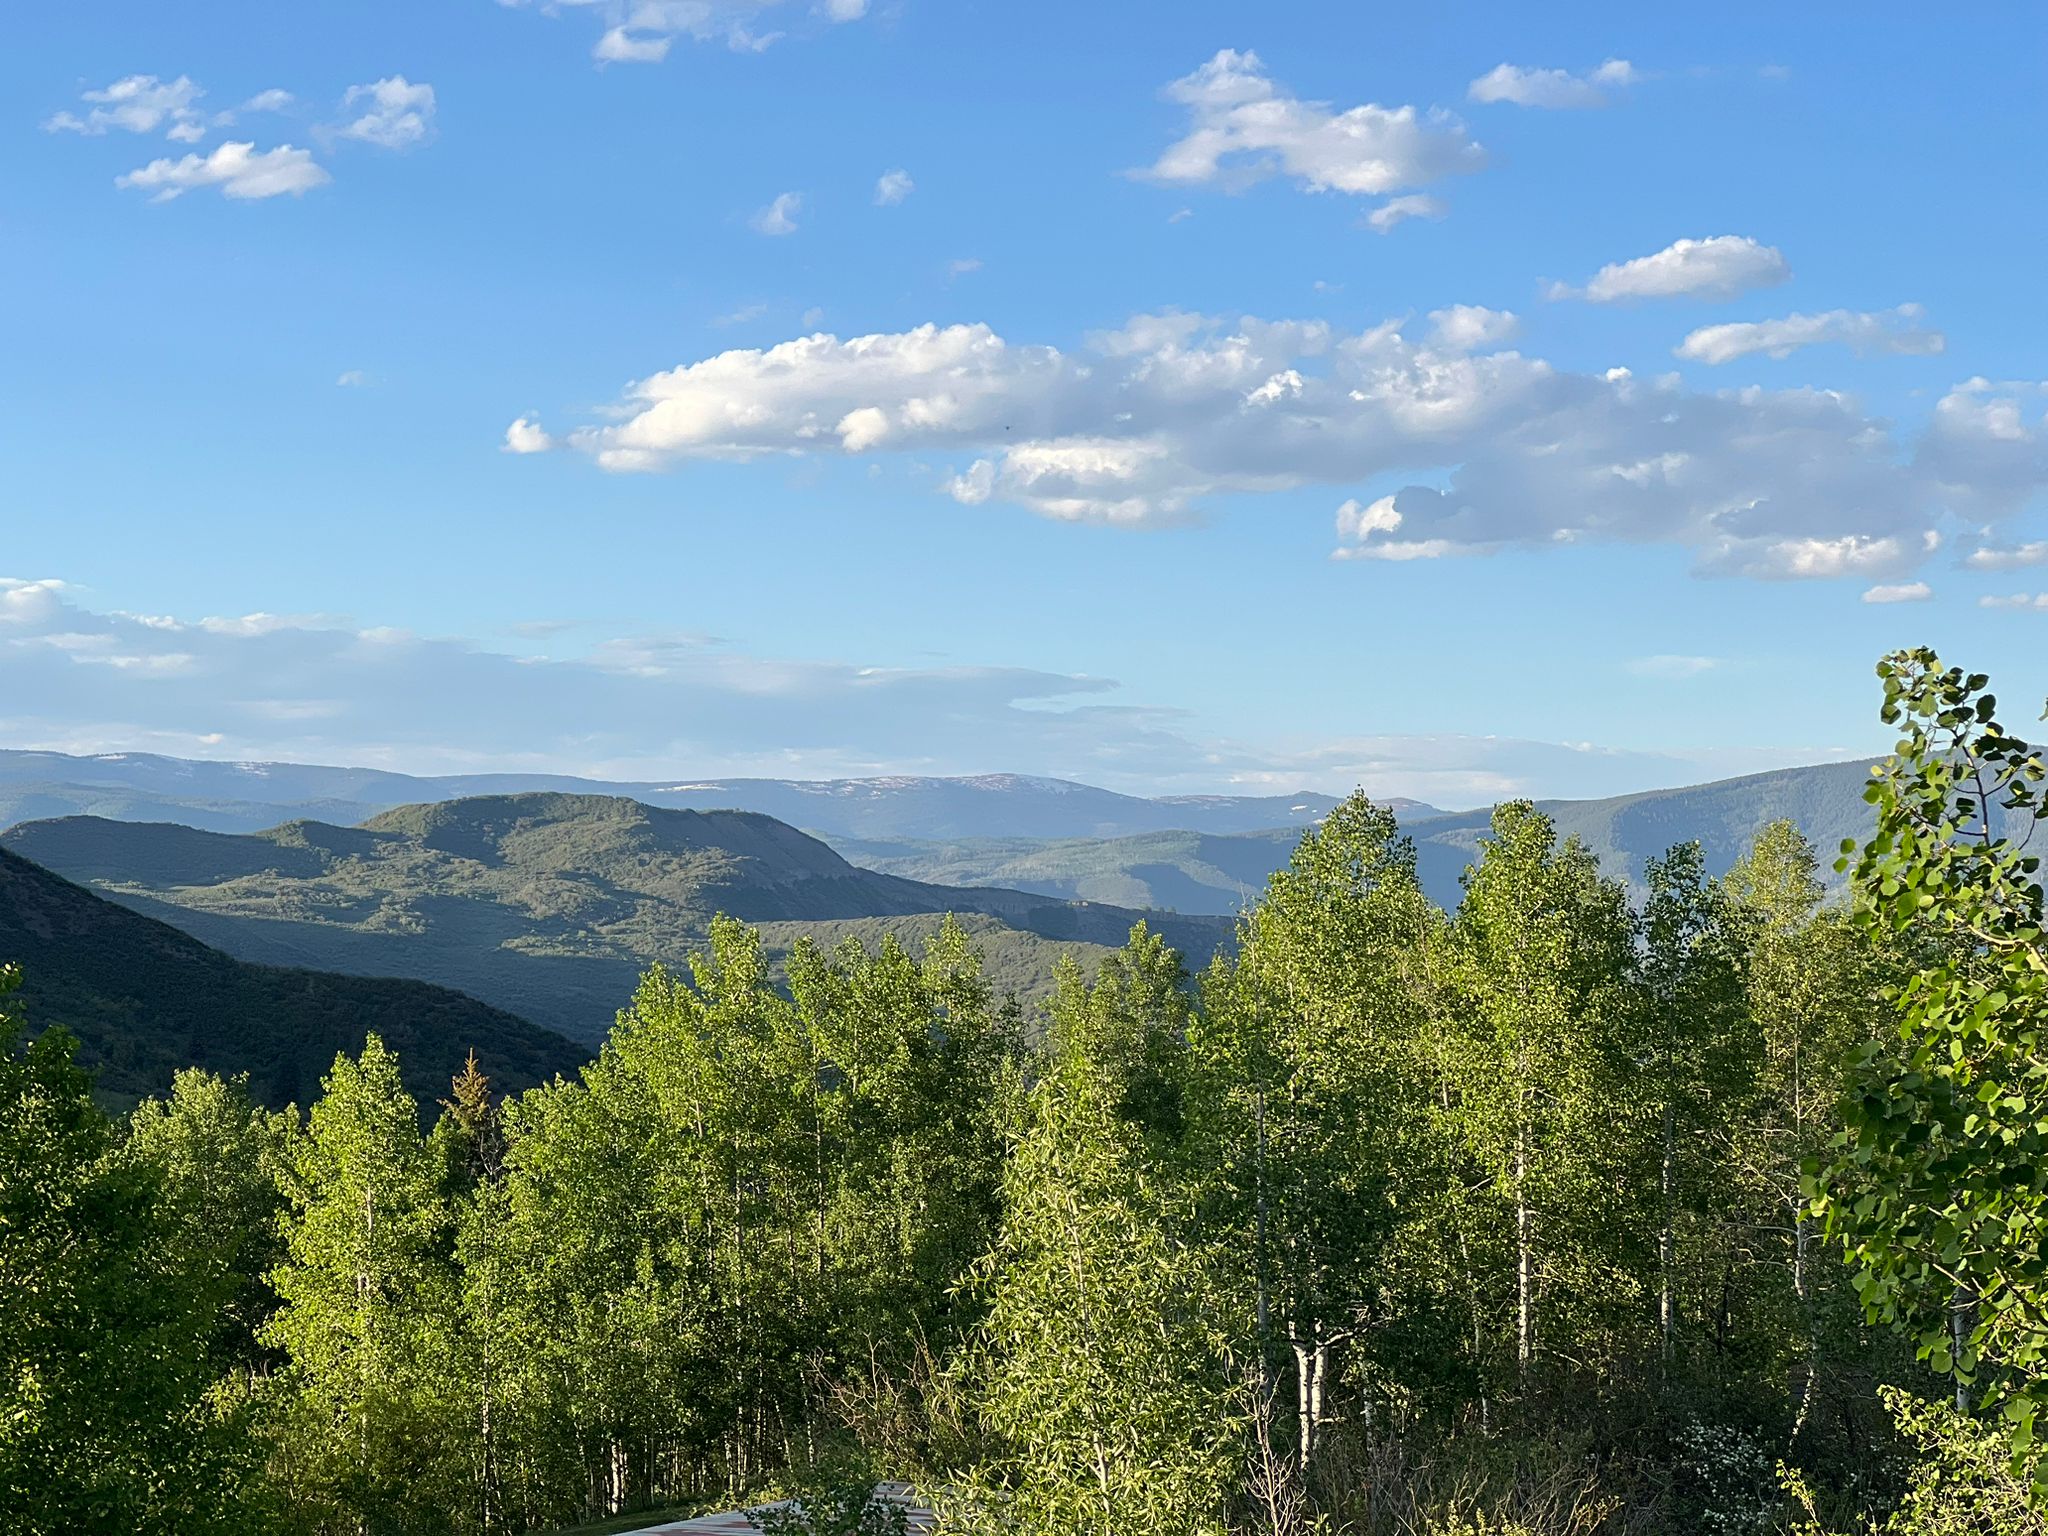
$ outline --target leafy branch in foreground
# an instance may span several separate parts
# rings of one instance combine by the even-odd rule
[[[1859,1048],[1832,1157],[1808,1164],[1813,1211],[1844,1246],[1867,1317],[1909,1333],[1922,1360],[1955,1382],[1959,1409],[1976,1395],[2003,1415],[2013,1456],[2041,1470],[2032,1440],[2048,1395],[2048,1062],[2041,1031],[2048,1014],[2048,944],[2044,944],[2040,860],[2027,846],[2047,814],[2042,755],[1999,724],[1986,677],[1943,667],[1933,651],[1918,649],[1889,656],[1878,668],[1887,693],[1882,717],[1902,730],[1893,758],[1875,771],[1868,796],[1879,812],[1876,833],[1860,851],[1848,843],[1840,868],[1852,867],[1858,917],[1867,930],[1915,952],[1911,977],[1891,992],[1897,1009],[1897,1039]]]

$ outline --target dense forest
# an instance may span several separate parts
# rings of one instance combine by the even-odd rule
[[[243,1083],[193,1070],[119,1123],[102,1112],[63,1032],[0,1027],[0,1505],[20,1532],[518,1532],[643,1508],[730,1507],[793,1491],[809,1495],[817,1531],[888,1530],[861,1492],[882,1476],[912,1481],[951,1531],[1047,1536],[1587,1536],[1665,1533],[1939,1536],[2046,1531],[2033,1414],[2047,1397],[2048,945],[2029,829],[2044,820],[2042,757],[2000,726],[1985,684],[1912,651],[1879,666],[1899,747],[1871,780],[1875,835],[1844,853],[1848,899],[1824,898],[1823,859],[1788,822],[1771,827],[1725,879],[1683,844],[1639,871],[1608,871],[1527,803],[1500,806],[1454,913],[1431,904],[1392,813],[1355,796],[1309,833],[1242,922],[1237,949],[1194,976],[1143,926],[1090,977],[1068,966],[1040,1017],[996,995],[957,926],[925,949],[800,946],[773,978],[756,931],[721,919],[686,974],[650,972],[583,1073],[500,1099],[477,1061],[425,1118],[382,1042],[338,1060],[306,1111],[260,1109]]]

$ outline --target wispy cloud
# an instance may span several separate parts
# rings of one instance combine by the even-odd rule
[[[802,194],[794,192],[785,192],[775,197],[771,203],[756,212],[749,221],[752,228],[762,235],[777,237],[790,235],[800,228],[795,218],[802,208]]]
[[[1558,68],[1529,68],[1503,63],[1471,82],[1467,95],[1473,102],[1489,104],[1502,103],[1545,109],[1587,109],[1609,105],[1614,91],[1640,81],[1642,75],[1625,59],[1610,59],[1591,71],[1576,75]]]
[[[435,89],[427,83],[413,83],[402,75],[397,75],[350,87],[343,97],[344,114],[351,114],[339,129],[340,135],[391,150],[415,147],[431,137],[437,106]]]
[[[557,658],[335,617],[139,615],[93,609],[60,581],[0,580],[0,659],[8,678],[0,722],[9,744],[79,752],[150,750],[249,761],[343,762],[421,772],[491,769],[577,773],[625,779],[737,775],[820,777],[882,773],[1033,772],[1144,792],[1355,788],[1458,806],[1514,795],[1600,795],[1801,761],[1824,755],[1804,747],[1670,754],[1467,734],[1306,733],[1251,742],[1216,734],[1183,708],[1133,699],[1114,679],[996,664],[907,667],[753,653],[746,645],[691,633],[622,634]],[[531,641],[562,633],[544,622],[522,626]]]
[[[154,75],[138,74],[121,78],[105,88],[80,93],[89,110],[82,115],[67,110],[56,113],[44,121],[46,131],[100,135],[113,131],[148,134],[163,130],[166,137],[178,142],[196,142],[205,137],[208,123],[196,105],[206,92],[186,75],[167,82]]]
[[[874,195],[875,204],[881,206],[893,206],[903,203],[915,189],[915,182],[908,172],[899,168],[887,171],[878,178]]]
[[[1923,602],[1931,599],[1933,594],[1930,586],[1924,580],[1907,583],[1873,585],[1864,592],[1861,599],[1864,603],[1880,605]]]
[[[1723,663],[1720,658],[1694,655],[1672,654],[1659,654],[1634,659],[1626,663],[1626,670],[1635,676],[1661,680],[1682,680],[1697,677],[1721,667]]]
[[[1674,354],[1685,359],[1718,366],[1759,353],[1780,360],[1805,347],[1827,344],[1846,346],[1858,354],[1939,355],[1946,347],[1944,334],[1921,324],[1925,311],[1919,304],[1905,304],[1884,312],[1858,312],[1838,309],[1818,314],[1794,314],[1771,320],[1727,323],[1698,328],[1687,335]]]

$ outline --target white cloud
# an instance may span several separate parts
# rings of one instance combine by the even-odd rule
[[[1880,605],[1928,601],[1933,596],[1931,587],[1923,580],[1906,583],[1873,585],[1864,592],[1861,599],[1864,603]]]
[[[241,110],[247,112],[282,112],[294,105],[296,100],[291,92],[278,88],[271,88],[257,93],[242,104]]]
[[[1440,221],[1448,215],[1448,205],[1440,198],[1425,194],[1410,194],[1390,199],[1367,215],[1366,222],[1376,232],[1385,234],[1407,220],[1417,218],[1432,222]]]
[[[779,195],[768,205],[757,212],[750,220],[751,227],[760,234],[776,237],[789,235],[799,229],[795,216],[802,208],[802,195],[795,192],[786,192]]]
[[[363,370],[357,369],[350,369],[342,372],[335,381],[338,387],[365,387],[369,382],[369,378]]]
[[[536,417],[520,416],[505,431],[502,448],[505,452],[522,455],[546,452],[555,446],[553,439],[542,427]]]
[[[364,109],[341,127],[341,135],[388,149],[405,149],[425,141],[431,135],[436,109],[435,89],[427,83],[414,84],[399,74],[349,88],[343,99],[344,112]]]
[[[666,59],[672,45],[673,36],[660,33],[633,34],[625,26],[614,26],[604,32],[593,49],[593,57],[604,63],[628,62],[658,63]]]
[[[2002,571],[2048,564],[2048,539],[2011,546],[1987,544],[1971,552],[1962,563],[1969,569],[1989,571]]]
[[[285,194],[296,196],[331,181],[329,174],[312,159],[311,152],[288,145],[258,152],[249,142],[224,142],[206,157],[191,153],[176,161],[164,157],[116,178],[117,187],[153,192],[153,201],[167,201],[197,188],[217,187],[229,198],[258,200]]]
[[[959,258],[948,262],[947,269],[948,278],[955,278],[981,271],[984,264],[980,258]]]
[[[0,721],[9,745],[78,752],[158,751],[242,761],[342,762],[415,771],[547,771],[674,783],[677,777],[1017,772],[1057,775],[1139,791],[1351,789],[1464,805],[1511,795],[1608,794],[1835,755],[1798,747],[1727,753],[1659,753],[1465,734],[1308,736],[1251,743],[1214,735],[1184,709],[1130,698],[1112,679],[998,665],[891,668],[849,660],[755,655],[742,643],[689,634],[620,635],[564,657],[517,653],[332,617],[151,617],[89,609],[61,581],[0,581],[0,661],[8,680]]]
[[[42,125],[48,131],[101,135],[113,130],[147,134],[163,129],[174,142],[195,142],[205,135],[205,122],[196,105],[206,92],[185,75],[167,83],[152,75],[129,75],[102,89],[82,92],[80,98],[91,106],[82,117],[70,111],[57,112]]]
[[[1461,304],[1430,312],[1432,345],[1447,352],[1469,352],[1499,345],[1515,338],[1520,328],[1519,318],[1512,313],[1479,306]]]
[[[1145,174],[1167,184],[1219,184],[1234,190],[1274,176],[1286,177],[1310,191],[1383,196],[1480,169],[1486,156],[1456,117],[1444,112],[1366,104],[1344,110],[1289,95],[1267,76],[1257,54],[1226,49],[1189,75],[1166,87],[1165,98],[1189,110],[1187,133],[1168,147]]]
[[[1553,284],[1550,298],[1581,298],[1598,303],[1674,297],[1721,299],[1784,282],[1792,275],[1782,252],[1744,236],[1723,235],[1702,239],[1682,239],[1651,255],[1603,267],[1581,290]]]
[[[1674,352],[1679,357],[1716,366],[1760,353],[1782,360],[1799,348],[1820,344],[1843,344],[1859,354],[1937,355],[1945,349],[1945,335],[1920,325],[1925,310],[1919,304],[1906,304],[1884,312],[1857,312],[1839,309],[1818,314],[1795,314],[1772,320],[1720,324],[1694,329]]]
[[[2048,592],[2037,594],[1987,595],[1979,599],[1979,606],[1989,609],[2017,609],[2039,611],[2048,611]]]
[[[1627,60],[1611,59],[1584,75],[1574,75],[1562,69],[1531,69],[1503,63],[1472,82],[1467,92],[1470,99],[1480,103],[1506,103],[1529,107],[1555,109],[1595,108],[1609,104],[1611,90],[1632,85],[1642,77]]]
[[[1839,392],[1815,389],[1696,391],[1675,375],[1646,380],[1621,369],[1577,373],[1499,346],[1513,334],[1506,314],[1473,306],[1433,312],[1418,341],[1394,321],[1347,334],[1318,321],[1221,320],[1180,313],[1143,315],[1072,350],[1011,343],[985,325],[956,325],[853,337],[815,334],[762,349],[734,349],[649,376],[566,444],[609,470],[655,471],[696,459],[897,452],[950,460],[943,489],[963,503],[1008,502],[1048,517],[1146,526],[1185,521],[1231,497],[1310,486],[1375,489],[1338,533],[1340,559],[1408,560],[1597,543],[1662,543],[1689,550],[1700,572],[1773,578],[1895,578],[1924,562],[1952,518],[1990,529],[2048,486],[2048,432],[2008,391],[1974,380],[1944,396],[1922,428],[1903,432]]]
[[[900,204],[915,190],[915,183],[907,171],[899,168],[886,171],[877,179],[873,202],[881,206],[892,206]]]
[[[656,63],[665,60],[676,40],[721,43],[735,52],[760,53],[787,35],[782,30],[762,30],[765,19],[797,9],[790,0],[499,0],[507,9],[534,8],[546,14],[581,11],[599,22],[603,29],[591,55],[600,63]],[[802,9],[829,25],[857,21],[869,12],[868,0],[818,0]]]
[[[1720,667],[1723,662],[1718,658],[1694,655],[1660,654],[1633,659],[1626,664],[1626,670],[1635,676],[1663,680],[1683,680],[1699,676]]]

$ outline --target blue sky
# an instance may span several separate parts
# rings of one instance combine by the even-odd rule
[[[2042,363],[2039,16],[2028,8],[1744,7],[1696,18],[1646,6],[994,5],[919,0],[154,4],[28,8],[0,65],[0,463],[0,739],[9,745],[361,762],[426,771],[502,765],[641,775],[1031,771],[1150,791],[1365,786],[1465,805],[1506,793],[1597,794],[1880,748],[1870,664],[1892,645],[1925,642],[1996,677],[2023,720],[2048,687],[2048,447]]]

